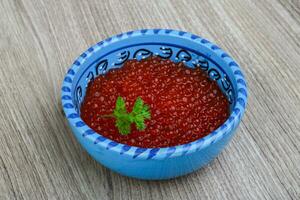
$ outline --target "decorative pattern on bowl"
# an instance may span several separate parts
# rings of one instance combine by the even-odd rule
[[[122,174],[139,178],[150,179],[161,179],[170,178],[188,173],[206,164],[220,152],[230,139],[239,123],[244,112],[247,101],[247,89],[244,77],[237,63],[226,53],[216,45],[203,38],[187,32],[165,29],[144,29],[117,35],[100,42],[91,47],[77,58],[67,73],[64,79],[62,89],[62,105],[73,132],[78,140],[95,159],[110,168]],[[144,59],[153,55],[158,56],[164,59],[170,59],[176,62],[184,62],[186,66],[193,68],[198,67],[207,72],[212,80],[216,80],[221,89],[229,100],[231,113],[227,121],[217,129],[205,137],[184,145],[162,148],[141,148],[118,143],[102,136],[95,132],[84,123],[80,117],[80,105],[83,100],[88,83],[98,75],[104,74],[109,70],[113,68],[120,68],[124,62],[129,59]],[[145,171],[136,169],[129,170],[122,166],[122,162],[130,166],[137,166],[146,168],[150,166],[153,168]],[[177,161],[183,162],[182,168],[174,170],[168,161],[172,161],[172,158]],[[186,166],[188,162],[196,162],[190,167]],[[199,155],[204,153],[208,150],[207,155],[202,155],[202,159]],[[215,150],[209,150],[214,146]]]

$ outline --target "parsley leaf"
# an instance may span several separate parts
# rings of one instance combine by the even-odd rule
[[[117,99],[116,104],[116,106],[114,110],[113,115],[118,118],[121,118],[122,116],[127,114],[126,106],[125,102],[123,98],[119,96]]]
[[[144,130],[146,126],[145,125],[144,120],[146,119],[150,119],[150,114],[148,105],[145,105],[143,101],[140,97],[138,97],[134,104],[132,112],[130,113],[134,119],[134,122],[138,130]]]
[[[149,106],[145,104],[141,98],[142,97],[138,97],[135,102],[131,113],[128,113],[127,111],[125,102],[123,98],[119,96],[116,102],[116,106],[113,112],[112,116],[116,118],[116,124],[115,124],[118,129],[120,134],[125,135],[130,134],[131,130],[131,124],[133,123],[135,124],[137,129],[141,131],[142,129],[143,131],[146,127],[145,122],[146,119],[150,119],[151,118],[151,114],[149,110]]]

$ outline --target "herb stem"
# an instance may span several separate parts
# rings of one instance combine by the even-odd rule
[[[103,114],[105,115],[101,115],[98,117],[105,118],[115,118],[115,115],[113,114]]]

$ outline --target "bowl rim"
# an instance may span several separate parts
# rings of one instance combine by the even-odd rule
[[[88,140],[99,147],[118,153],[124,156],[129,156],[135,159],[162,159],[190,154],[190,153],[201,150],[218,141],[237,127],[244,113],[247,102],[247,87],[245,78],[238,64],[224,51],[220,47],[201,37],[188,32],[170,29],[141,29],[115,35],[100,42],[90,47],[75,60],[65,75],[61,89],[61,100],[63,109],[68,122],[75,128],[76,128],[84,140]],[[112,43],[131,37],[135,37],[143,35],[156,35],[154,34],[165,35],[169,35],[175,37],[183,38],[199,44],[206,47],[224,61],[228,67],[232,70],[234,77],[237,82],[236,93],[236,101],[231,113],[227,120],[218,128],[204,137],[186,144],[168,147],[154,148],[145,148],[127,145],[109,139],[95,132],[86,124],[83,121],[78,114],[72,101],[72,86],[73,80],[81,65],[93,54],[99,51],[104,47]]]

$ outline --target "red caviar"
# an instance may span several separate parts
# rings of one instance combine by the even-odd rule
[[[84,122],[97,132],[110,139],[128,145],[148,148],[173,146],[191,142],[203,137],[219,127],[229,117],[229,102],[219,88],[216,82],[209,79],[208,75],[199,68],[192,69],[185,67],[183,63],[175,63],[170,60],[164,60],[158,57],[151,57],[142,61],[132,60],[128,60],[122,68],[110,70],[107,74],[98,76],[95,80],[89,83],[84,101],[81,107],[81,116]],[[126,103],[127,111],[131,112],[135,100],[140,96],[145,103],[149,105],[151,114],[151,119],[145,121],[147,128],[142,131],[138,131],[133,123],[131,133],[127,135],[121,135],[115,125],[115,118],[110,118],[100,117],[103,115],[111,114],[115,107],[116,100],[118,96],[122,96]]]

